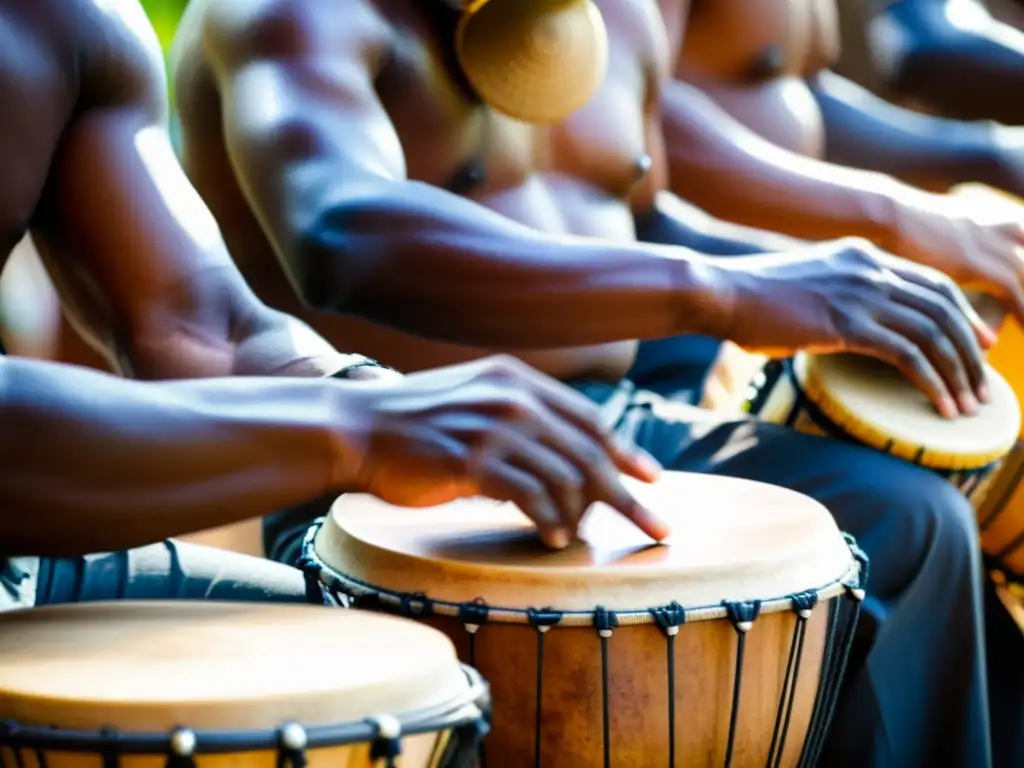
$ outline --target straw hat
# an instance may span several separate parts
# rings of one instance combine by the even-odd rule
[[[456,31],[456,54],[467,79],[486,103],[509,116],[529,123],[552,123],[563,119],[584,105],[603,81],[607,69],[608,49],[607,33],[601,14],[591,0],[474,0],[464,12]]]

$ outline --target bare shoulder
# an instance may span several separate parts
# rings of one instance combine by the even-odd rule
[[[85,108],[130,103],[146,107],[149,111],[162,114],[166,111],[166,84],[161,47],[155,32],[138,0],[72,0],[66,7],[73,12],[67,18],[76,32],[82,94]]]
[[[350,57],[362,59],[388,45],[392,34],[390,25],[370,0],[191,0],[185,33],[193,39],[193,44],[201,43],[215,67],[230,69],[254,60],[283,60],[329,54],[332,61],[341,62]]]
[[[602,0],[599,5],[612,38],[620,37],[620,42],[626,45],[631,53],[640,57],[645,69],[653,80],[659,80],[667,76],[670,68],[669,53],[670,49],[669,40],[657,0]]]

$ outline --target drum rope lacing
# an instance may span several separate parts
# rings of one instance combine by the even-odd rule
[[[403,737],[450,730],[452,734],[446,752],[448,761],[443,765],[467,766],[490,727],[487,685],[474,669],[462,667],[470,686],[459,699],[405,713],[400,717],[384,714],[349,723],[304,727],[296,722],[285,722],[278,729],[248,732],[194,731],[183,726],[168,732],[120,732],[112,728],[89,731],[66,730],[54,727],[30,726],[8,721],[0,722],[0,747],[9,749],[13,757],[13,768],[27,768],[22,751],[28,749],[35,753],[38,768],[47,768],[46,751],[99,754],[104,768],[118,768],[121,755],[166,755],[165,768],[195,768],[195,758],[200,755],[237,753],[276,749],[278,768],[307,768],[306,750],[370,743],[372,760],[384,762],[385,768],[396,768]],[[0,767],[7,768],[3,752],[0,748]]]
[[[819,602],[843,595],[853,606],[844,626],[842,639],[836,649],[839,603],[830,602],[826,648],[812,719],[798,766],[815,766],[834,714],[840,682],[845,671],[868,575],[868,560],[851,536],[843,534],[853,562],[835,582],[796,594],[756,601],[724,601],[719,604],[686,609],[677,602],[640,611],[611,611],[600,605],[591,610],[559,611],[552,608],[513,609],[490,606],[481,598],[461,603],[432,599],[424,593],[398,593],[375,587],[338,572],[320,560],[315,551],[315,537],[327,518],[318,518],[306,533],[299,565],[307,581],[307,592],[315,596],[314,601],[340,606],[391,611],[407,617],[444,616],[458,619],[468,634],[468,665],[476,664],[476,636],[487,622],[529,624],[537,631],[537,661],[534,766],[540,768],[544,650],[544,637],[552,628],[593,626],[601,642],[603,767],[610,767],[611,745],[607,652],[608,642],[617,627],[653,623],[659,625],[667,639],[668,686],[669,766],[675,765],[675,639],[681,626],[688,622],[728,618],[738,636],[729,729],[724,766],[731,768],[739,711],[746,634],[760,615],[792,610],[797,616],[766,768],[780,767],[795,697],[797,677],[808,621]]]

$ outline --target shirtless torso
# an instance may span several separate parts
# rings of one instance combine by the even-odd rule
[[[18,279],[15,263],[4,287],[30,293],[20,300],[37,304],[36,313],[50,312],[49,316],[32,318],[37,330],[46,336],[38,348],[12,342],[12,351],[109,370],[109,365],[59,317],[50,282],[56,287],[65,308],[109,351],[119,350],[123,341],[123,326],[109,300],[109,287],[128,276],[97,275],[88,251],[89,226],[80,225],[84,217],[92,217],[97,227],[114,223],[109,209],[117,207],[114,201],[81,194],[83,185],[95,182],[94,169],[88,169],[68,147],[99,128],[96,115],[80,119],[86,113],[133,102],[153,108],[151,115],[139,115],[142,120],[166,109],[149,88],[150,82],[161,82],[159,44],[139,4],[120,0],[0,0],[0,178],[0,272],[14,253],[23,262],[35,262],[37,249],[48,274],[33,282]],[[91,211],[82,208],[81,198],[88,197],[96,208]],[[36,249],[22,238],[31,233]]]
[[[374,0],[392,60],[377,84],[378,92],[403,145],[409,178],[453,191],[541,231],[623,240],[636,238],[628,197],[649,167],[644,135],[645,95],[656,71],[667,64],[664,31],[653,0],[598,0],[610,34],[612,68],[600,90],[586,107],[563,123],[550,128],[533,128],[510,120],[481,105],[467,89],[449,51],[456,17],[437,3],[414,0]],[[181,27],[173,63],[183,128],[184,166],[220,223],[226,240],[247,279],[266,303],[301,317],[334,344],[340,342],[407,372],[482,356],[486,351],[424,341],[352,318],[309,313],[300,306],[233,175],[222,138],[220,100],[199,42],[204,0],[194,0]],[[590,347],[516,354],[556,378],[621,378],[631,366],[637,344],[627,341]],[[338,2],[336,13],[349,13],[348,3]]]
[[[819,108],[804,79],[835,64],[840,51],[836,0],[693,0],[676,75],[698,86],[734,117],[776,144],[805,155],[821,158],[824,154],[824,129]],[[689,4],[690,0],[663,0],[663,6],[670,7]]]

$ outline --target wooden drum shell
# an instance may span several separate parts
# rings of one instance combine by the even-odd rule
[[[330,516],[306,535],[305,566],[340,603],[412,617],[448,635],[462,662],[479,670],[490,686],[494,722],[484,745],[487,768],[520,768],[524,766],[709,766],[726,764],[739,650],[743,648],[732,766],[799,765],[810,732],[826,723],[854,620],[840,607],[863,596],[857,586],[858,561],[825,509],[797,493],[748,481],[668,472],[659,484],[676,503],[670,521],[683,540],[657,548],[622,529],[624,518],[597,504],[581,527],[581,540],[564,552],[546,553],[538,547],[531,526],[516,509],[479,500],[422,511],[397,510],[369,497],[342,497]],[[731,609],[756,603],[759,611],[749,624]],[[679,609],[675,619],[665,623],[660,605]],[[613,613],[617,620],[605,626],[600,616]]]
[[[487,623],[475,633],[473,661],[469,660],[469,635],[458,619],[436,616],[419,619],[451,637],[462,661],[478,669],[491,685],[494,727],[485,742],[487,768],[517,768],[534,765],[538,632],[528,625]],[[544,671],[540,741],[540,766],[602,766],[603,756],[601,648],[593,627],[554,627],[544,635]],[[732,704],[732,682],[736,661],[736,632],[727,620],[711,620],[682,625],[674,643],[675,677],[675,766],[690,768],[723,766]],[[668,683],[667,642],[664,632],[655,624],[618,627],[608,641],[611,765],[626,768],[644,765],[669,765]],[[765,766],[769,751],[797,616],[789,611],[760,616],[747,636],[733,766]],[[820,605],[810,619],[797,682],[797,691],[781,766],[796,766],[805,742],[818,691],[828,623],[827,605]]]
[[[22,762],[15,762],[12,749],[0,747],[3,765],[25,768],[105,768],[101,755],[66,752],[48,749],[42,751],[44,762],[40,762],[40,753],[27,749],[21,749]],[[378,768],[382,763],[371,758],[371,744],[361,744],[308,750],[305,754],[307,768]],[[443,768],[440,761],[450,732],[421,734],[402,739],[402,768]],[[272,750],[221,754],[202,754],[195,757],[196,768],[279,768],[277,752]],[[167,768],[167,757],[160,755],[120,755],[116,764],[122,768]]]
[[[388,748],[400,743],[402,768],[446,768],[449,745],[472,755],[487,705],[485,684],[459,664],[452,644],[441,634],[413,622],[356,611],[339,612],[315,606],[247,603],[126,601],[52,606],[0,614],[0,765],[24,768],[287,768],[379,768],[383,763],[370,752],[383,747],[372,719],[381,716],[397,724],[398,734],[385,734]],[[182,728],[195,747],[191,753],[174,753]],[[302,744],[290,749],[284,733],[297,730]]]

